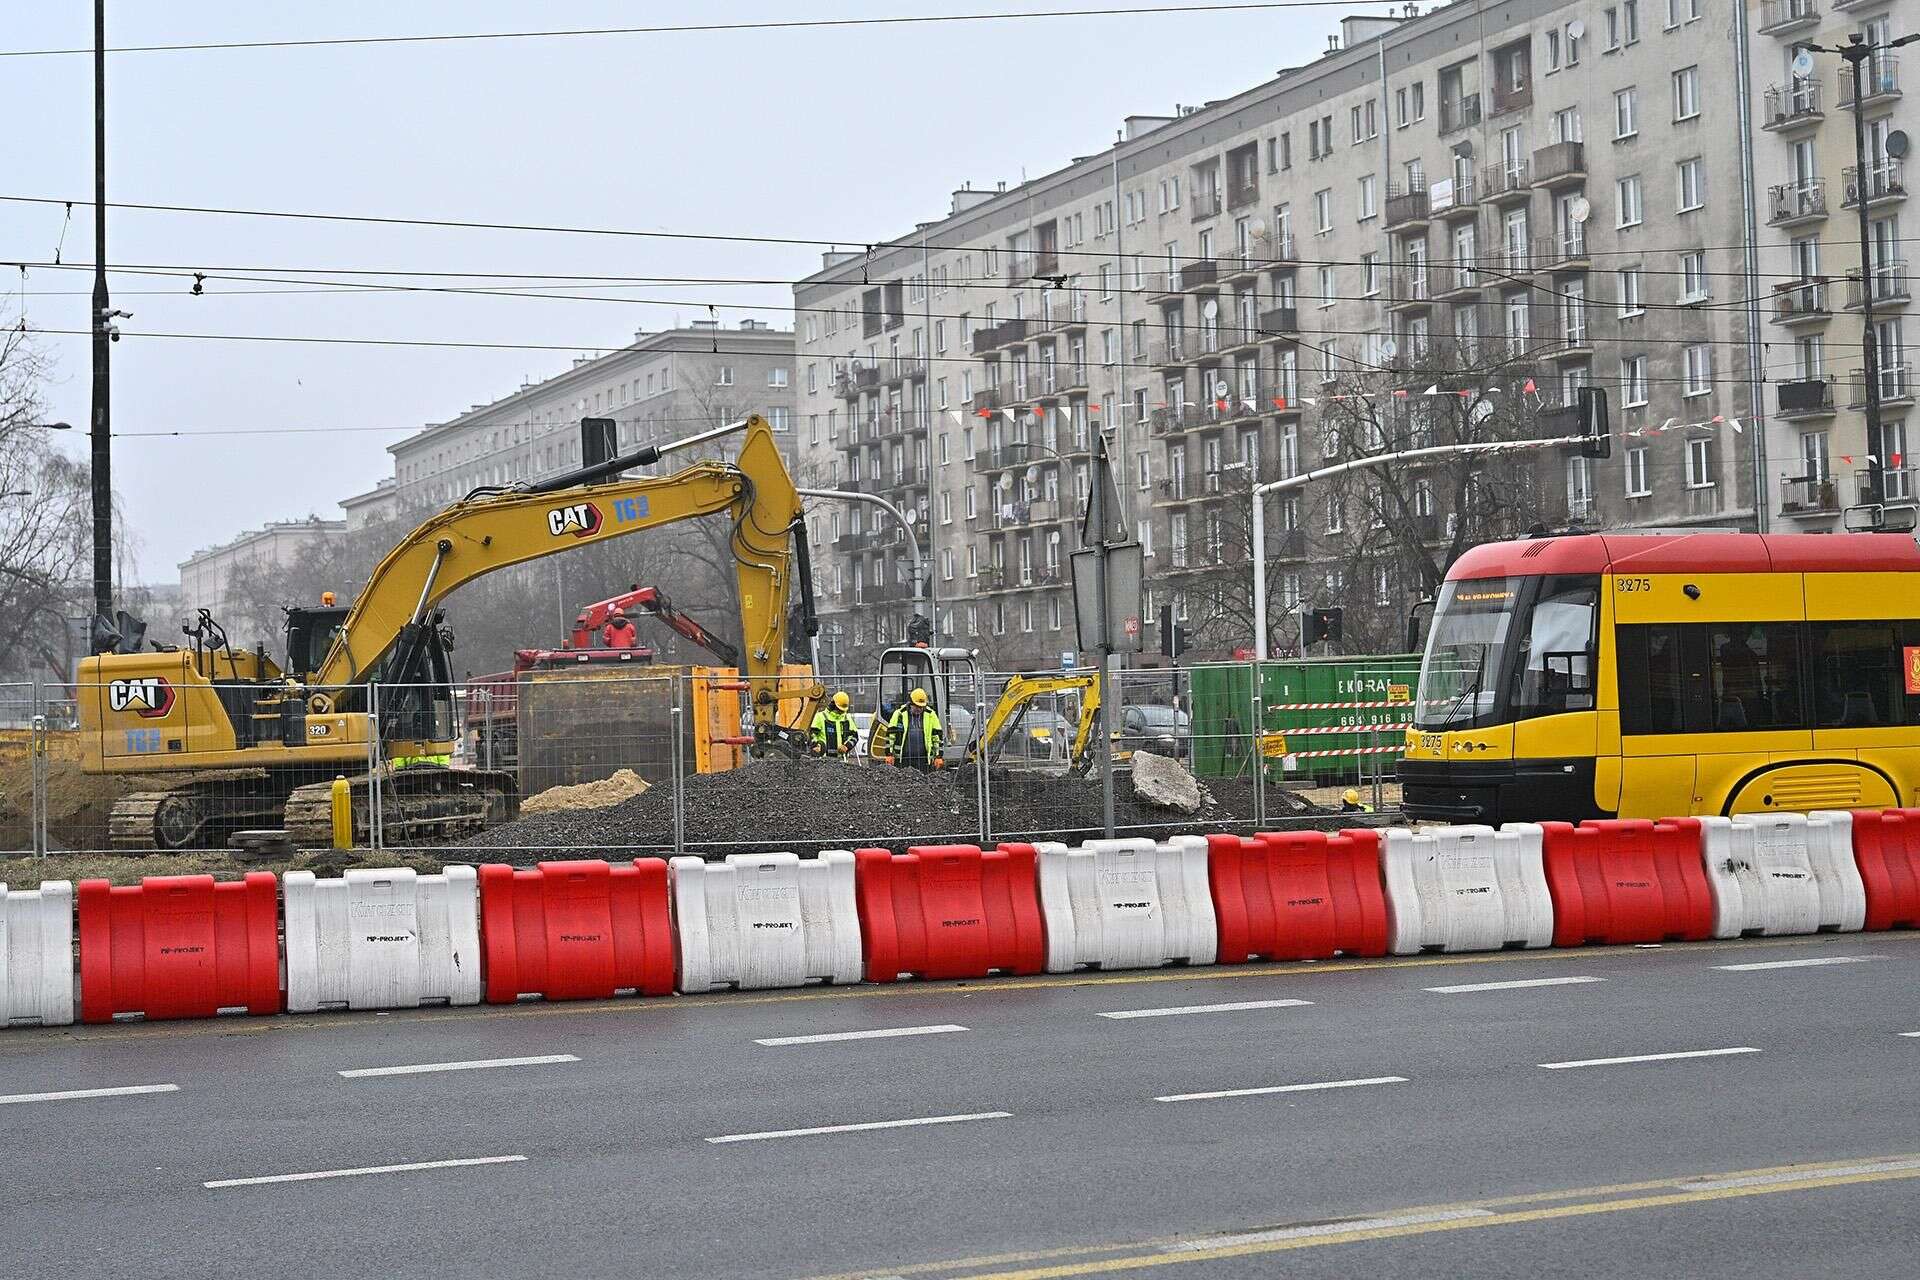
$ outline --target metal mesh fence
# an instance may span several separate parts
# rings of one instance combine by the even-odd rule
[[[1111,758],[1115,835],[1279,829],[1336,815],[1349,786],[1376,812],[1398,807],[1393,779],[1412,676],[1388,665],[1329,678],[1295,669],[1327,664],[1233,664],[1120,672],[1096,697],[1092,672],[953,674],[937,693],[943,720],[942,766],[912,787],[891,773],[909,768],[904,745],[883,731],[913,682],[900,674],[790,672],[775,686],[777,719],[804,756],[813,712],[844,691],[851,732],[828,727],[822,751],[845,775],[768,767],[753,748],[752,688],[735,673],[705,668],[560,668],[448,687],[383,685],[297,692],[266,684],[141,680],[91,686],[0,684],[0,854],[177,852],[286,854],[333,845],[336,783],[345,783],[353,846],[425,853],[461,846],[560,858],[769,848],[1090,838],[1106,829],[1102,766]],[[1136,794],[1133,776],[1147,755],[1178,761],[1205,792],[1197,813],[1147,803]]]

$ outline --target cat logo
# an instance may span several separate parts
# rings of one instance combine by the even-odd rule
[[[157,719],[166,717],[175,702],[176,692],[167,680],[161,677],[148,677],[139,679],[110,681],[107,692],[109,705],[113,712],[132,712],[143,718]]]
[[[550,534],[555,537],[571,535],[576,538],[591,537],[602,528],[602,515],[593,503],[579,503],[563,507],[552,509],[546,513]]]

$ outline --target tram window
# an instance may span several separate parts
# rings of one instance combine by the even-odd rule
[[[1765,731],[1804,728],[1807,724],[1803,703],[1797,623],[1716,623],[1700,625],[1707,633],[1707,653],[1711,669],[1712,730],[1720,732]]]
[[[1594,579],[1551,579],[1532,608],[1526,629],[1519,642],[1519,659],[1514,669],[1511,709],[1515,719],[1574,711],[1591,710],[1594,706],[1593,671],[1594,625],[1598,587]]]
[[[1908,694],[1904,664],[1908,646],[1920,643],[1920,623],[1887,621],[1848,621],[1810,624],[1814,669],[1812,680],[1817,725],[1822,728],[1856,728],[1898,726],[1920,723],[1920,696]]]
[[[1704,655],[1695,655],[1691,663],[1682,637],[1688,629],[1679,625],[1621,625],[1617,631],[1617,675],[1623,734],[1665,734],[1704,730],[1708,722],[1705,693]]]

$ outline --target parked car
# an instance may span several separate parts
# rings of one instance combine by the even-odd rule
[[[1129,705],[1124,708],[1115,748],[1129,756],[1133,750],[1143,750],[1185,761],[1191,757],[1191,721],[1187,714],[1171,706],[1155,705]]]

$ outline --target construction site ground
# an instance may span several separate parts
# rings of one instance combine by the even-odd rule
[[[979,843],[978,776],[970,766],[929,773],[870,764],[771,759],[754,762],[743,770],[690,777],[684,790],[685,851],[709,858],[786,849],[804,855],[828,848],[892,847],[948,841]],[[83,779],[65,794],[89,797],[84,814],[53,825],[55,853],[41,859],[28,854],[0,855],[0,883],[33,884],[41,880],[101,878],[133,884],[146,875],[206,874],[229,880],[250,871],[310,870],[324,877],[353,866],[401,866],[432,873],[446,863],[494,861],[526,866],[541,860],[602,857],[620,859],[674,851],[674,788],[661,784],[613,805],[530,814],[437,849],[325,850],[255,857],[220,850],[134,856],[60,851],[86,845],[65,838],[99,828],[93,847],[104,843],[104,814],[113,790],[103,779]],[[1090,838],[1101,834],[1101,791],[1098,777],[1031,775],[1005,778],[995,775],[988,788],[993,841]],[[1154,837],[1250,828],[1255,815],[1253,783],[1245,779],[1202,779],[1209,801],[1199,814],[1184,815],[1147,805],[1133,796],[1126,772],[1116,776],[1116,834]],[[1274,785],[1266,788],[1265,811],[1270,828],[1338,829],[1353,820],[1338,813],[1339,789],[1304,794]]]

